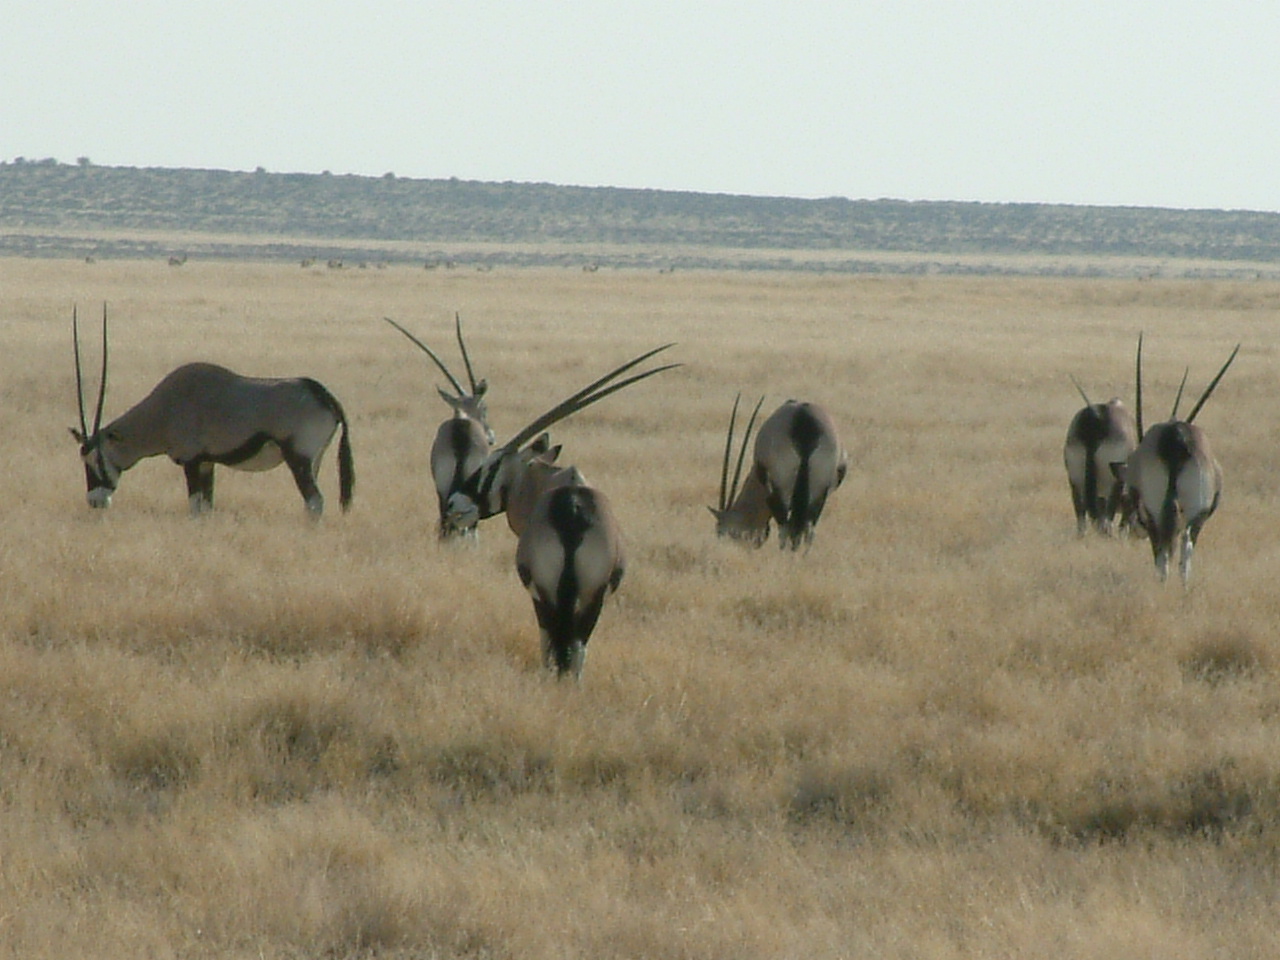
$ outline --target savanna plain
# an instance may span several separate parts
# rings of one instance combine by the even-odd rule
[[[844,276],[555,270],[304,269],[294,264],[1,260],[0,265],[0,503],[0,950],[13,957],[936,958],[1269,958],[1280,936],[1280,559],[1275,342],[1280,286],[1265,282]],[[382,317],[412,328],[461,372],[451,323],[459,312],[500,439],[612,365],[668,340],[680,367],[611,397],[553,429],[564,455],[613,500],[628,551],[628,573],[593,635],[581,683],[558,682],[541,670],[533,609],[514,572],[514,539],[500,518],[485,522],[477,545],[440,545],[426,452],[446,409],[434,390],[443,378]],[[103,302],[112,318],[106,418],[121,414],[179,362],[207,358],[252,375],[317,377],[343,401],[350,419],[358,479],[353,510],[339,512],[333,449],[321,470],[328,512],[312,524],[287,472],[218,474],[215,512],[189,519],[181,470],[159,457],[126,473],[110,511],[89,511],[76,446],[70,313],[78,304],[93,406]],[[1060,450],[1082,384],[1094,400],[1133,395],[1133,346],[1144,330],[1148,423],[1166,415],[1185,365],[1196,396],[1238,340],[1242,353],[1199,418],[1225,471],[1224,503],[1203,531],[1190,587],[1158,583],[1146,541],[1077,537]],[[851,466],[804,554],[716,541],[712,517],[729,408],[738,394],[822,401],[838,421]]]

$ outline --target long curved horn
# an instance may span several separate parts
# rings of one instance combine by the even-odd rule
[[[1141,360],[1143,335],[1141,331],[1138,339],[1135,382],[1135,391],[1136,423],[1138,440],[1140,443],[1144,436],[1142,405],[1142,364]]]
[[[456,337],[459,345],[466,369],[467,375],[470,383],[472,396],[476,396],[478,392],[477,382],[475,378],[467,350],[461,332],[460,314],[455,311],[455,325]]]
[[[102,365],[100,386],[93,426],[93,435],[97,434],[100,429],[104,405],[107,382],[108,354],[107,319],[107,306],[104,301],[102,329]]]
[[[394,327],[430,357],[449,381],[459,396],[466,396],[466,391],[438,356],[424,343],[397,322],[388,317],[382,318]]]
[[[1177,412],[1189,373],[1189,366],[1184,369],[1184,374],[1178,390],[1169,420],[1172,421],[1176,420]]]
[[[1070,379],[1077,389],[1083,399],[1086,406],[1092,406],[1091,402],[1088,397],[1083,388],[1074,376],[1073,374],[1069,374]]]
[[[1187,418],[1187,423],[1191,423],[1203,406],[1235,358],[1240,348],[1239,342],[1217,375],[1209,385],[1200,399],[1196,404]]]
[[[763,394],[758,401],[749,420],[743,436],[731,488],[729,493],[730,501],[726,503],[726,507],[737,497],[742,470],[747,450],[749,446],[753,428],[765,398]]]
[[[78,406],[81,443],[85,442],[88,438],[87,424],[84,405],[82,367],[78,336],[78,307],[73,304],[73,339]]]
[[[516,451],[526,442],[557,422],[619,390],[656,374],[683,365],[679,363],[666,364],[631,376],[618,382],[610,383],[618,376],[658,353],[672,347],[674,343],[668,343],[648,351],[625,363],[578,391],[538,417],[510,438],[504,446],[493,453],[490,457],[510,454]]]
[[[737,412],[741,397],[740,391],[735,398],[728,429],[723,458],[719,491],[718,508],[722,512],[729,506],[728,479],[729,462],[731,458],[733,435]]]

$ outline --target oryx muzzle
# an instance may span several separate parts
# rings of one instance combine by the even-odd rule
[[[354,467],[346,417],[340,403],[321,383],[309,378],[276,379],[245,377],[211,363],[191,363],[179,367],[162,379],[145,399],[105,426],[101,426],[107,376],[107,319],[104,305],[102,373],[92,432],[88,428],[85,415],[77,313],[73,309],[73,334],[80,428],[70,430],[79,443],[86,473],[89,505],[107,508],[122,473],[142,459],[163,454],[184,468],[192,514],[212,508],[215,464],[259,472],[286,462],[310,513],[319,516],[325,501],[316,481],[321,460],[335,433],[341,428],[338,456],[340,503],[345,511],[351,504],[354,487]]]
[[[760,403],[749,421],[731,485],[728,481],[728,466],[732,451],[733,429],[739,402],[735,398],[722,467],[719,507],[711,509],[716,518],[718,534],[760,545],[768,538],[770,519],[778,524],[780,547],[792,550],[810,544],[829,495],[842,483],[847,471],[847,458],[830,415],[816,404],[788,399],[762,423],[755,439],[751,469],[738,490],[744,454]]]
[[[1142,339],[1140,334],[1137,357],[1137,399],[1136,404],[1138,443],[1123,465],[1115,468],[1116,475],[1125,483],[1126,495],[1132,497],[1137,519],[1150,537],[1155,565],[1162,581],[1167,578],[1169,565],[1176,541],[1180,544],[1180,574],[1185,585],[1189,580],[1193,550],[1202,527],[1219,505],[1222,489],[1222,468],[1214,457],[1206,433],[1193,422],[1241,349],[1237,345],[1185,420],[1177,419],[1177,400],[1169,420],[1143,431],[1141,371]]]
[[[462,333],[459,314],[455,314],[455,334],[461,352],[470,386],[469,394],[435,352],[416,336],[390,318],[383,318],[426,354],[447,378],[456,393],[450,394],[439,388],[438,393],[452,409],[453,415],[439,425],[430,450],[430,463],[433,482],[438,497],[439,519],[439,535],[443,539],[474,532],[475,524],[459,527],[451,518],[447,508],[449,497],[458,490],[465,479],[481,467],[496,438],[487,420],[487,380],[476,381]]]
[[[674,344],[666,344],[648,351],[617,367],[546,411],[489,454],[480,468],[470,475],[448,499],[449,522],[464,528],[506,510],[513,487],[532,458],[529,451],[523,451],[524,446],[554,424],[614,393],[654,375],[682,365],[678,363],[666,364],[620,379],[621,375]]]
[[[1121,531],[1127,530],[1132,522],[1132,509],[1124,493],[1124,484],[1114,475],[1114,465],[1123,463],[1137,446],[1138,437],[1135,416],[1121,400],[1114,398],[1105,403],[1091,403],[1080,384],[1072,378],[1086,405],[1074,415],[1067,432],[1063,453],[1079,534],[1083,535],[1091,523],[1101,533],[1111,533],[1119,512]]]

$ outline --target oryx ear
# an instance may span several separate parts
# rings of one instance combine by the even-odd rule
[[[438,392],[442,399],[453,408],[456,410],[461,402],[461,398],[449,394],[441,388],[437,387]]]
[[[488,388],[487,379],[481,379],[475,386],[473,396],[477,398],[483,397]]]
[[[718,509],[713,507],[708,506],[707,508],[709,511],[715,518],[719,522],[724,515],[724,511]]]
[[[83,432],[73,427],[68,428],[69,432],[81,446],[85,445],[87,442],[87,438]]]
[[[547,452],[550,447],[549,433],[544,432],[533,440],[529,448],[534,455],[539,456]]]

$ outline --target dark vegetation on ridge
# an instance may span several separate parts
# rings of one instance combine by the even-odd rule
[[[736,267],[899,272],[1152,272],[1222,276],[1280,274],[1280,214],[1243,211],[887,200],[801,199],[609,188],[342,175],[115,167],[20,159],[0,164],[0,255],[133,257],[170,254],[174,241],[145,236],[162,232],[200,235],[185,246],[195,256],[268,259],[316,257],[391,262],[438,258],[464,263],[524,265],[586,263],[622,266]],[[1139,269],[1052,262],[1057,257],[1155,261]],[[982,260],[1013,257],[1040,259],[1021,266]],[[1200,261],[1193,269],[1160,266],[1161,260]]]

